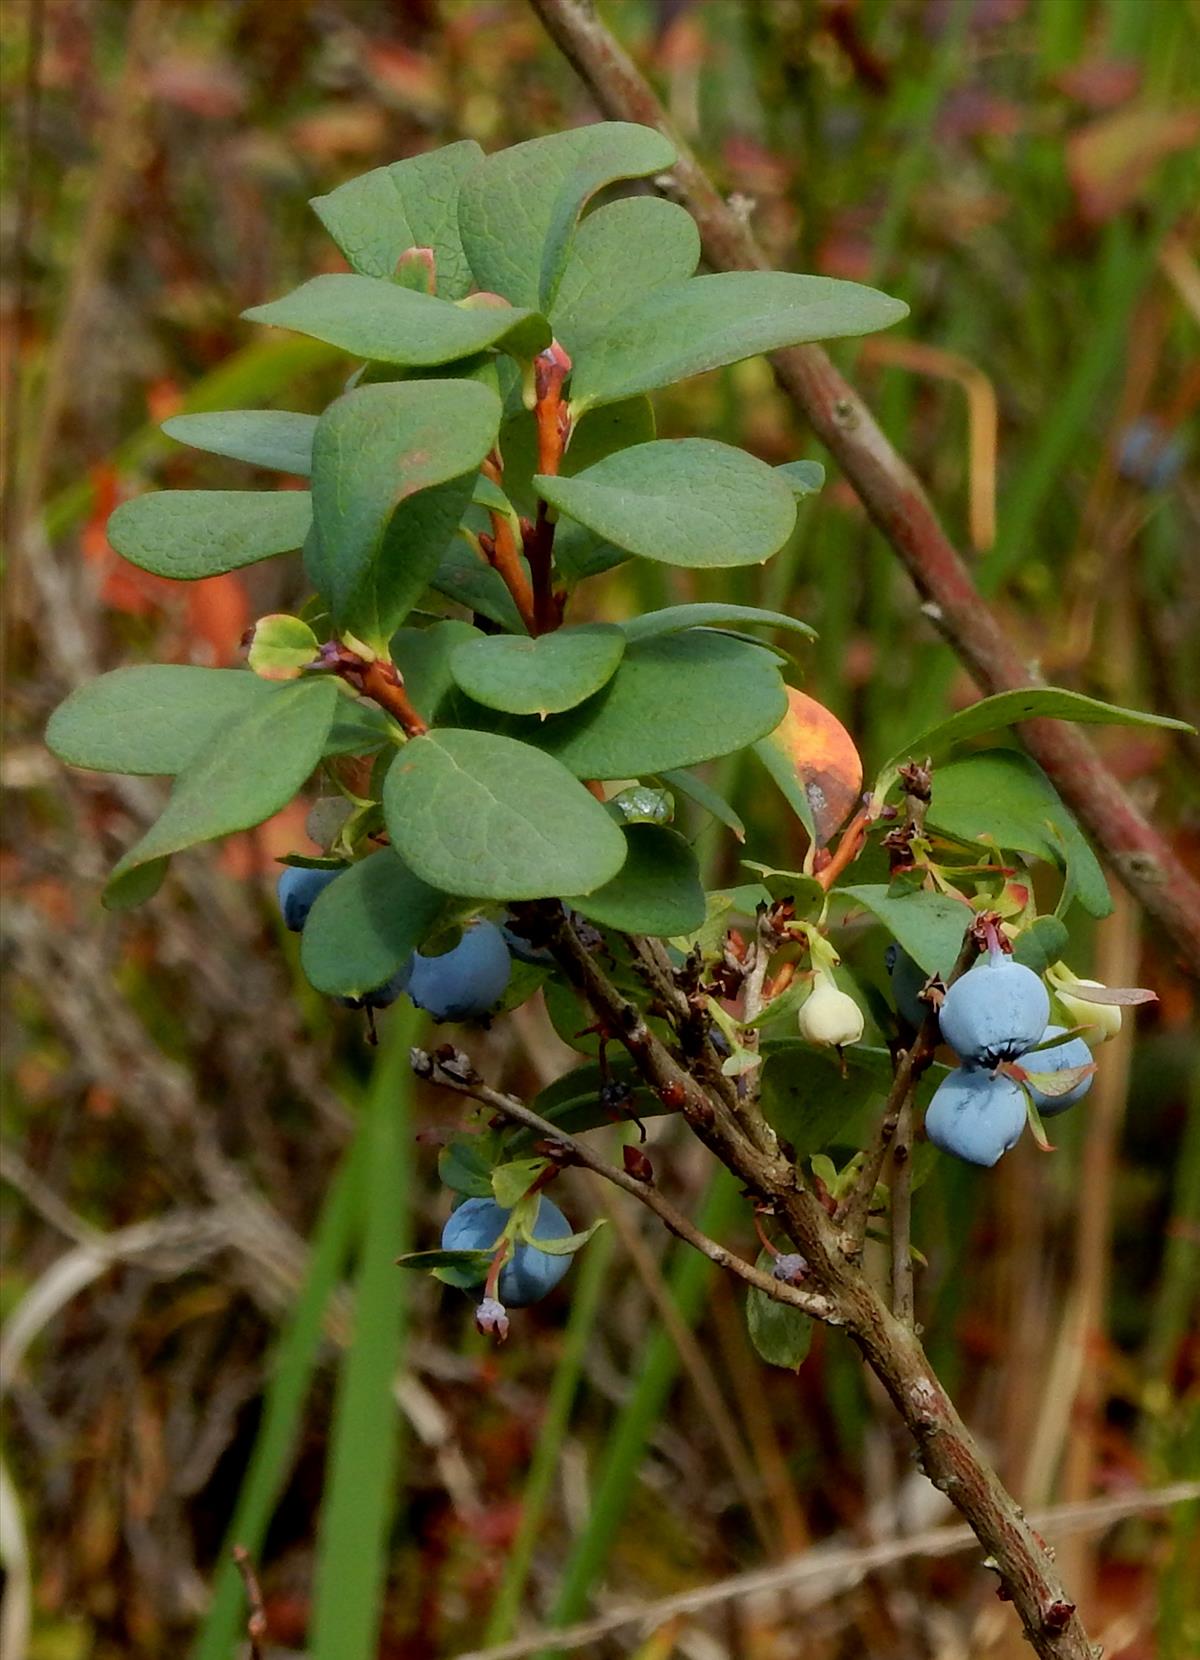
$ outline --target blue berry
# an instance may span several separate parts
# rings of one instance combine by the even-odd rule
[[[492,922],[479,920],[465,927],[459,944],[441,956],[427,957],[418,952],[414,954],[407,989],[414,1003],[431,1014],[435,1021],[463,1021],[486,1016],[505,993],[511,974],[511,958],[502,933]]]
[[[277,884],[277,896],[285,925],[290,931],[299,932],[303,930],[309,914],[318,896],[341,874],[344,867],[324,868],[289,866],[282,871]]]
[[[950,986],[940,1010],[941,1035],[965,1064],[991,1068],[1006,1060],[1015,1059],[1041,1040],[1050,1016],[1049,994],[1036,973],[995,950]]]
[[[919,966],[897,943],[893,942],[886,949],[884,957],[897,1010],[908,1024],[915,1029],[920,1029],[930,1006],[919,997],[929,978]]]
[[[1082,1037],[1075,1037],[1064,1043],[1026,1056],[1022,1064],[1029,1073],[1048,1073],[1089,1065],[1093,1058],[1090,1048]],[[1030,1083],[1027,1087],[1042,1117],[1053,1116],[1062,1112],[1080,1100],[1091,1088],[1094,1074],[1089,1074],[1064,1095],[1047,1096]],[[1044,1038],[1063,1036],[1065,1028],[1056,1025],[1046,1027]]]
[[[548,1294],[563,1278],[569,1269],[571,1256],[546,1253],[527,1243],[519,1242],[511,1259],[501,1271],[498,1288],[501,1303],[510,1307],[528,1306]],[[489,1198],[476,1197],[468,1199],[453,1212],[443,1230],[441,1243],[443,1250],[490,1250],[495,1247],[512,1213]],[[566,1237],[573,1231],[557,1205],[542,1195],[532,1231],[536,1238],[555,1239]]]
[[[951,1071],[938,1087],[926,1112],[925,1127],[929,1140],[940,1149],[973,1164],[991,1167],[1018,1141],[1027,1120],[1024,1090],[1009,1077],[970,1067],[962,1067]]]

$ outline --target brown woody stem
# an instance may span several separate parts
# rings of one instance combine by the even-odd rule
[[[904,565],[926,604],[926,611],[983,691],[997,693],[1036,686],[1020,647],[1009,640],[947,536],[914,473],[887,440],[867,407],[818,346],[797,346],[772,354],[777,380],[847,474],[869,514]],[[1200,976],[1200,887],[1159,832],[1142,815],[1076,726],[1039,718],[1020,727],[1027,746],[1090,831],[1116,875],[1173,939],[1185,967]],[[705,257],[716,270],[765,269],[768,263],[743,218],[726,203],[669,120],[654,91],[600,19],[589,0],[529,0],[553,40],[573,65],[607,117],[655,126],[672,140],[679,158],[672,170],[681,198],[699,225]]]
[[[744,1186],[752,1201],[770,1210],[808,1263],[810,1290],[828,1302],[827,1323],[843,1325],[886,1390],[916,1442],[923,1470],[959,1509],[992,1559],[1035,1652],[1044,1660],[1094,1660],[1087,1636],[1055,1573],[1048,1552],[976,1444],[931,1367],[913,1328],[893,1313],[843,1246],[842,1234],[780,1148],[770,1127],[757,1115],[738,1116],[722,1098],[684,1070],[643,1021],[639,1011],[613,986],[564,918],[558,922],[552,948],[567,977],[584,994],[602,1022],[621,1039],[645,1081],[660,1094],[668,1089],[697,1135]],[[900,1064],[895,1091],[897,1117],[909,1100],[930,1020]]]

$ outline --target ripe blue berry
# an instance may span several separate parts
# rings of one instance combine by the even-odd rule
[[[1089,1047],[1082,1037],[1075,1037],[1064,1043],[1026,1056],[1022,1064],[1029,1073],[1049,1073],[1089,1065],[1093,1058]],[[1077,1102],[1090,1090],[1094,1075],[1090,1073],[1065,1094],[1057,1096],[1045,1095],[1032,1083],[1027,1086],[1042,1117],[1052,1116],[1062,1112]],[[1066,1029],[1056,1025],[1046,1027],[1044,1038],[1063,1036]]]
[[[511,958],[501,930],[487,920],[479,920],[465,927],[459,944],[441,956],[429,957],[414,952],[407,989],[414,1003],[431,1014],[435,1021],[461,1021],[484,1017],[505,993],[511,974]]]
[[[277,895],[285,926],[292,932],[302,932],[312,907],[320,893],[341,874],[344,867],[324,868],[289,866],[282,871],[277,884]]]
[[[548,1254],[525,1242],[519,1242],[511,1259],[501,1271],[498,1288],[501,1303],[510,1307],[528,1306],[544,1297],[562,1280],[570,1266],[571,1256]],[[512,1213],[489,1198],[476,1197],[468,1199],[453,1212],[443,1230],[441,1243],[443,1250],[490,1250],[495,1247]],[[532,1231],[536,1238],[556,1239],[568,1236],[573,1229],[556,1205],[542,1195]]]
[[[929,1140],[940,1149],[973,1164],[991,1167],[1019,1139],[1026,1121],[1025,1096],[1020,1086],[1008,1077],[968,1066],[952,1070],[937,1088],[926,1113],[925,1128]]]
[[[897,943],[893,942],[885,949],[885,961],[897,1010],[908,1024],[915,1029],[920,1029],[930,1006],[919,997],[929,978],[919,966]]]
[[[965,1064],[991,1068],[1003,1061],[1015,1059],[1042,1039],[1050,1014],[1049,994],[1037,974],[998,951],[994,951],[950,986],[940,1010],[941,1035]]]

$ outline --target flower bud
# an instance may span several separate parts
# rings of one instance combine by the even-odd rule
[[[812,1043],[840,1047],[856,1043],[862,1038],[864,1027],[863,1014],[853,999],[839,989],[827,971],[819,969],[815,973],[813,990],[799,1012],[799,1028],[802,1037]]]
[[[1089,1028],[1081,1034],[1090,1045],[1095,1046],[1116,1036],[1122,1026],[1122,1011],[1119,1005],[1094,1003],[1071,995],[1071,986],[1101,987],[1101,982],[1076,976],[1064,964],[1058,963],[1049,974],[1056,999],[1071,1025]]]

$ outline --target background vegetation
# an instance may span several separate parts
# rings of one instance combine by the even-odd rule
[[[434,1660],[620,1600],[651,1599],[805,1551],[840,1551],[946,1519],[848,1345],[823,1331],[799,1376],[764,1372],[749,1352],[734,1293],[611,1193],[567,1178],[571,1214],[614,1221],[499,1352],[475,1336],[466,1299],[389,1267],[404,1242],[432,1243],[445,1212],[434,1160],[451,1105],[404,1082],[409,1018],[393,1011],[376,1060],[355,1017],[310,992],[272,904],[274,856],[303,844],[303,813],[184,859],[154,904],[128,917],[99,911],[100,877],[150,815],[158,784],[65,774],[39,743],[47,712],[94,671],[143,658],[233,664],[248,620],[299,598],[298,560],[175,589],[116,561],[103,532],[114,503],[151,485],[236,485],[252,471],[172,445],[156,424],[180,408],[321,407],[339,373],[325,347],[237,322],[237,314],[337,262],[305,199],[371,166],[464,136],[494,148],[595,115],[520,0],[26,0],[0,13],[8,101],[4,374],[7,550],[6,961],[3,1273],[6,1473],[0,1499],[9,1616],[29,1602],[34,1660],[198,1654],[224,1660],[244,1619],[223,1547],[231,1522],[259,1559],[272,1642],[347,1660],[369,1651],[340,1590],[373,1577],[372,1527],[388,1534],[381,1657]],[[1058,684],[1196,720],[1200,709],[1200,491],[1186,464],[1200,386],[1196,198],[1198,14],[1166,0],[611,0],[608,16],[780,266],[875,281],[913,306],[900,331],[835,349],[924,480],[1022,648]],[[943,1164],[917,1202],[920,1312],[933,1358],[1025,1505],[1117,1494],[1200,1470],[1200,1080],[1193,985],[1121,896],[1114,917],[1074,945],[1075,971],[1155,988],[1047,1158],[1026,1138],[994,1174]],[[724,597],[791,610],[821,631],[804,661],[805,686],[847,721],[870,765],[973,692],[836,470],[788,549],[763,572],[616,571],[591,589],[598,616],[681,599]],[[752,1657],[806,1655],[1010,1655],[1019,1641],[974,1555],[937,1553],[767,1596],[593,1643],[587,1653]],[[1059,1559],[1109,1656],[1185,1656],[1200,1642],[1194,1514],[1063,1537]],[[706,431],[778,462],[819,452],[755,361],[659,398],[661,432]],[[1200,849],[1196,741],[1116,730],[1100,736],[1108,760],[1191,861]],[[533,1004],[469,1045],[490,1080],[521,1095],[555,1076],[567,1053]],[[698,1153],[659,1128],[657,1158],[708,1228],[751,1250],[745,1207]],[[777,864],[793,864],[792,830],[761,774],[720,780]],[[709,830],[701,844],[712,875],[735,872],[737,847]],[[395,1373],[397,1413],[371,1414],[371,1379]]]

